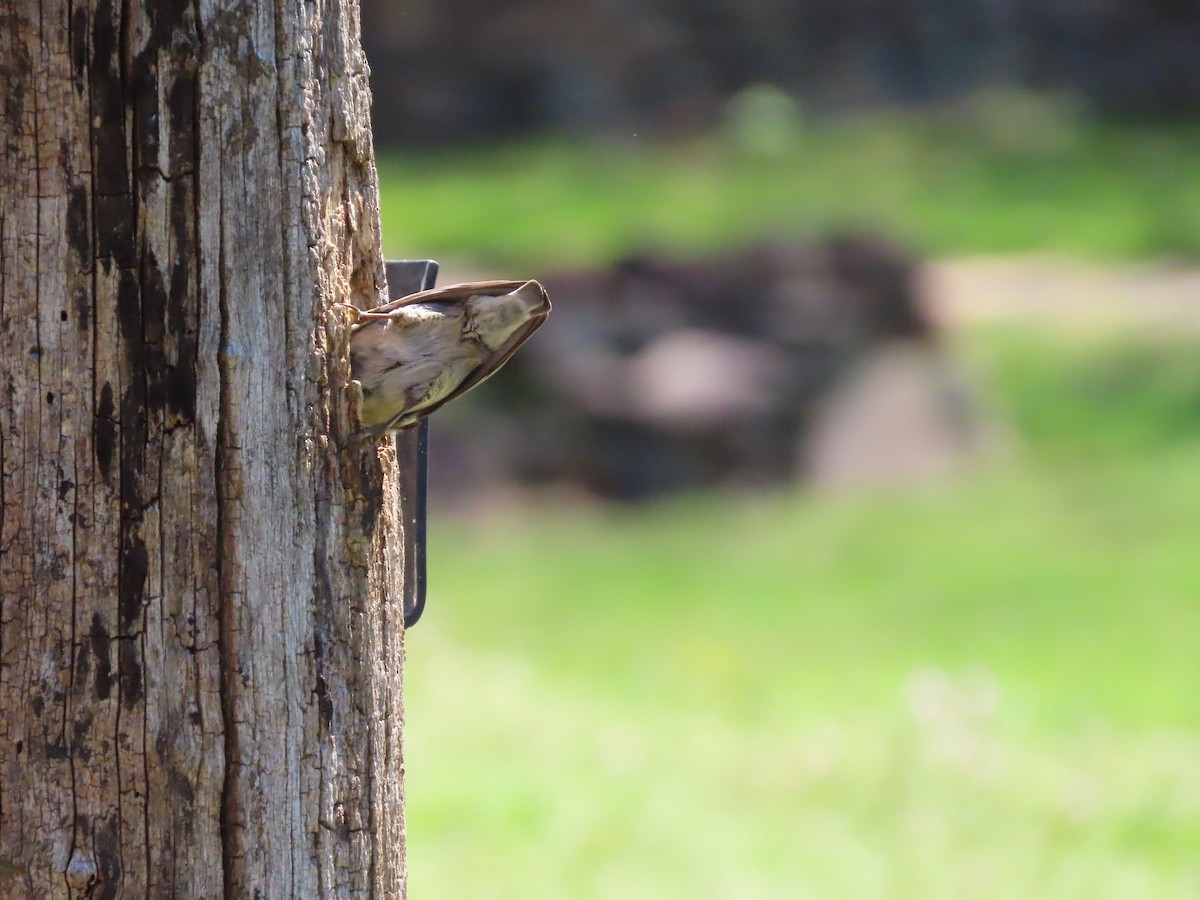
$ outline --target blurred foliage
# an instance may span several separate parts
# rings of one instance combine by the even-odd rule
[[[1181,448],[1185,454],[1200,447],[1200,355],[1195,337],[1189,335],[1136,339],[1112,333],[1065,340],[1061,333],[1033,331],[1027,328],[993,329],[984,340],[974,340],[972,352],[978,364],[987,371],[987,383],[994,384],[1001,415],[1027,437],[1029,449],[1057,463],[1128,465],[1144,453],[1156,459],[1160,454]]]
[[[694,496],[638,510],[543,502],[432,522],[429,612],[407,643],[410,879],[416,896],[504,898],[1189,898],[1200,895],[1200,702],[1193,687],[1200,681],[1200,337],[1109,337],[990,325],[950,336],[1010,435],[1004,458],[930,490]],[[732,104],[726,126],[708,140],[663,147],[639,140],[585,144],[557,139],[379,158],[388,254],[429,257],[536,273],[652,250],[694,253],[749,241],[867,225],[929,254],[1051,251],[1103,259],[1200,252],[1200,126],[1088,122],[1056,102],[993,93],[939,114],[811,121],[785,97],[759,91]]]
[[[764,237],[790,237],[865,226],[906,241],[925,254],[1049,251],[1108,258],[1200,254],[1200,126],[1088,122],[1061,100],[992,92],[964,106],[923,115],[879,114],[851,119],[810,121],[785,96],[759,91],[731,103],[727,126],[709,139],[662,146],[637,137],[595,143],[556,138],[428,152],[384,152],[379,155],[385,246],[391,256],[429,257],[534,269],[603,263],[627,253],[645,251],[699,252]]]
[[[693,497],[641,510],[560,505],[511,509],[433,524],[430,611],[408,642],[409,847],[413,891],[430,897],[547,898],[1180,898],[1200,896],[1200,698],[1200,553],[1200,340],[1086,339],[994,327],[962,335],[961,352],[1013,429],[1007,459],[931,490],[864,493]]]

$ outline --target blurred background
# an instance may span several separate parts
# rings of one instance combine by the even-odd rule
[[[499,376],[433,419],[429,611],[407,642],[408,833],[412,896],[435,898],[1189,898],[1200,896],[1200,81],[1200,5],[1190,0],[853,0],[849,1],[363,0],[387,256],[440,259],[443,284],[476,278],[539,277],[556,305],[549,323]]]

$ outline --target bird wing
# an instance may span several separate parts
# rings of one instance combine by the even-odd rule
[[[516,281],[488,281],[464,283],[419,292],[396,299],[364,311],[359,310],[359,317],[366,320],[386,318],[389,313],[401,307],[416,303],[460,300],[465,302],[469,297],[479,295],[500,296],[513,292],[532,279],[525,279]]]
[[[405,412],[384,426],[383,432],[409,427],[485,380],[497,371],[525,343],[547,318],[548,312],[534,317],[515,332],[505,343],[490,354],[463,381],[458,387],[436,402],[417,410]],[[474,296],[501,296],[514,292],[532,279],[514,281],[488,281],[459,284],[412,294],[360,313],[360,322],[389,318],[389,314],[400,308],[411,304],[441,301],[465,301]]]

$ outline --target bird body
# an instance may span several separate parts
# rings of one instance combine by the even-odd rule
[[[499,281],[463,284],[415,294],[359,314],[359,322],[353,326],[350,340],[352,376],[361,383],[363,394],[362,423],[385,431],[409,426],[492,375],[520,347],[545,320],[551,308],[547,293],[537,281]]]

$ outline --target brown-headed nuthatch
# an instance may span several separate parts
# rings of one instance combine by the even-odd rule
[[[363,398],[361,420],[365,426],[384,431],[408,427],[494,374],[546,319],[551,308],[547,293],[536,280],[475,282],[417,293],[360,313],[350,337],[352,377],[361,383]]]

